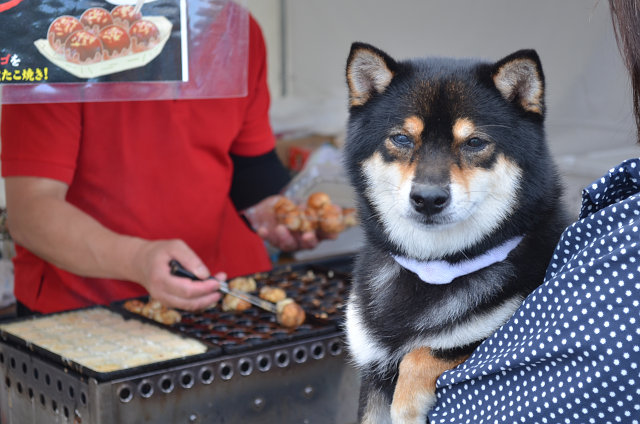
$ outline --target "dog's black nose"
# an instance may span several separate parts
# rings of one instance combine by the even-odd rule
[[[450,199],[450,195],[449,191],[438,186],[434,186],[418,184],[414,184],[410,193],[410,198],[413,208],[419,213],[427,215],[432,215],[441,212],[448,204]]]

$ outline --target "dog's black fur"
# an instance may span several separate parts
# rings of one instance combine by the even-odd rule
[[[495,63],[445,58],[396,61],[379,49],[363,43],[353,43],[347,65],[347,79],[350,91],[350,113],[344,161],[359,200],[358,212],[367,240],[357,260],[347,316],[347,331],[351,352],[363,375],[359,419],[368,423],[386,423],[402,357],[417,346],[428,346],[436,359],[453,360],[468,354],[511,315],[519,303],[541,283],[554,248],[568,220],[560,204],[561,186],[544,137],[544,78],[538,54],[531,50],[521,50]],[[443,260],[453,264],[479,255],[519,235],[524,237],[507,259],[442,285],[427,284],[395,261],[392,254],[419,260]],[[514,184],[513,190],[500,191],[502,184],[478,202],[510,202],[502,214],[492,218],[478,205],[477,213],[459,212],[470,224],[466,228],[487,228],[468,237],[456,229],[457,221],[443,217],[449,209],[475,207],[454,197],[453,179],[461,187],[460,180],[471,186],[480,178],[504,178],[504,185]],[[414,199],[414,192],[426,186],[428,207]],[[492,327],[481,333],[473,334],[494,312],[497,316],[486,321]],[[456,327],[464,334],[456,340],[446,340]],[[398,181],[411,186],[411,192],[401,190]],[[433,190],[442,194],[433,203]],[[441,231],[449,231],[443,238],[436,234]],[[392,234],[391,227],[403,228]]]

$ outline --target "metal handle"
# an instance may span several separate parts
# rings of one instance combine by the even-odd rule
[[[170,269],[170,273],[175,276],[181,277],[188,278],[195,281],[203,281],[191,272],[185,268],[178,260],[172,259],[169,263]]]
[[[220,282],[220,291],[246,301],[253,305],[274,313],[277,313],[277,307],[272,303],[255,296],[229,288],[227,282]],[[179,261],[173,259],[169,261],[170,273],[175,276],[187,278],[196,281],[204,281],[185,268]]]

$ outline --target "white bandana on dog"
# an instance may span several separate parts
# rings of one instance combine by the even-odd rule
[[[498,262],[505,260],[509,253],[519,244],[523,237],[518,236],[503,243],[472,259],[461,261],[453,264],[446,261],[439,260],[429,261],[422,261],[400,256],[392,255],[395,260],[403,267],[416,274],[426,283],[439,285],[451,283],[455,278],[472,273]]]

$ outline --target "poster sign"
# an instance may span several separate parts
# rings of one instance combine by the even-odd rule
[[[231,97],[242,95],[247,84],[237,77],[246,76],[248,33],[248,14],[244,8],[229,0],[158,0],[0,0],[0,86],[4,103],[74,101],[136,100],[149,99]]]
[[[188,81],[188,67],[183,67],[183,60],[187,61],[187,55],[182,53],[182,38],[188,37],[188,28],[182,28],[181,23],[186,10],[181,9],[179,0],[167,1],[146,1],[137,10],[135,0],[125,2],[112,0],[100,1],[33,1],[25,0],[0,14],[0,31],[2,35],[0,46],[0,83],[5,84],[77,82],[82,80],[97,81]]]

